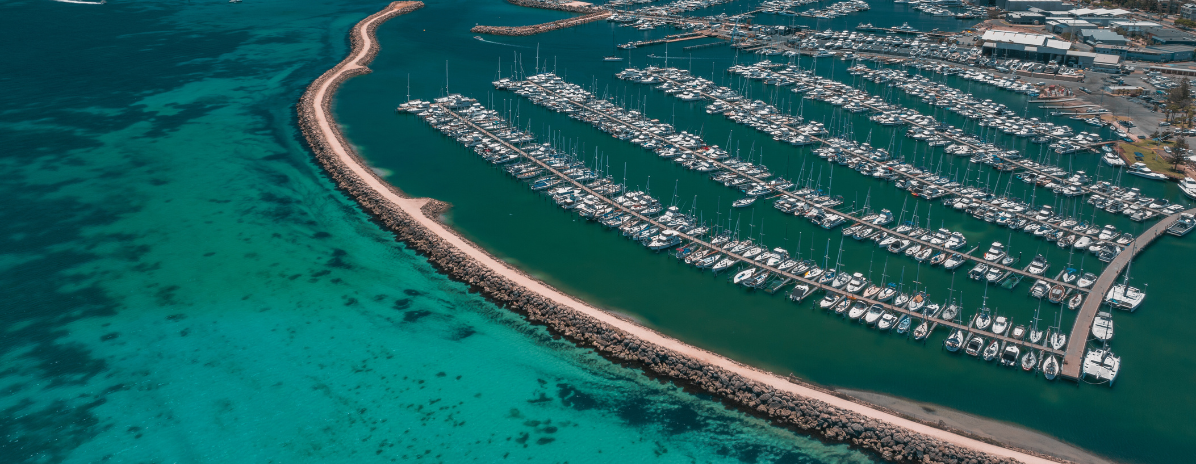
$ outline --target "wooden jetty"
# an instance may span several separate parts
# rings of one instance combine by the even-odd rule
[[[1130,246],[1116,256],[1106,267],[1092,287],[1091,291],[1082,305],[1073,325],[1060,372],[1063,377],[1077,382],[1082,374],[1082,365],[1087,346],[1088,336],[1097,313],[1105,297],[1123,270],[1136,256],[1156,239],[1165,233],[1166,229],[1179,219],[1181,214],[1196,214],[1196,207],[1170,216],[1159,222],[1135,239]]]
[[[594,191],[578,181],[569,177],[543,161],[529,155],[524,151],[487,131],[466,118],[440,104],[436,104],[457,119],[473,129],[502,144],[528,161],[536,164],[546,171],[550,172],[574,187],[599,199],[616,209],[663,230],[669,228],[650,217],[636,212]],[[679,233],[683,240],[705,247],[715,249],[740,262],[751,263],[756,267],[778,276],[801,282],[822,290],[844,295],[854,301],[860,301],[870,305],[879,305],[884,309],[898,314],[921,318],[926,317],[918,312],[898,307],[869,298],[865,298],[805,278],[744,257],[719,248],[700,238]],[[1000,340],[1004,342],[1017,344],[1027,349],[1038,348],[1026,342],[988,332],[983,332],[985,337]],[[969,327],[951,321],[947,321],[936,318],[928,318],[930,320],[955,329],[971,332]],[[1058,350],[1045,349],[1053,354],[1063,354]]]
[[[710,37],[706,31],[691,32],[666,36],[658,39],[639,41],[618,45],[619,49],[628,49],[646,46],[691,40]]]

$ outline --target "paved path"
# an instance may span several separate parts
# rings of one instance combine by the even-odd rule
[[[1167,228],[1173,224],[1183,214],[1196,214],[1196,207],[1163,219],[1138,237],[1123,252],[1119,253],[1098,278],[1080,309],[1073,326],[1060,373],[1065,379],[1078,380],[1081,375],[1081,370],[1089,333],[1095,317],[1103,302],[1105,296],[1123,270],[1136,256],[1156,239],[1164,234]]]

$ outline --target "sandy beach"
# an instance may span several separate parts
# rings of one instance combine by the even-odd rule
[[[618,339],[618,346],[631,346],[638,351],[645,343],[653,361],[658,355],[669,361],[720,377],[727,373],[748,382],[732,382],[741,390],[723,394],[729,401],[748,405],[777,419],[795,416],[792,404],[787,409],[775,400],[779,397],[759,390],[758,385],[796,398],[825,410],[838,409],[853,421],[863,418],[901,429],[895,435],[891,429],[883,437],[914,436],[928,444],[925,459],[920,441],[917,460],[934,459],[935,453],[955,453],[933,443],[937,441],[988,454],[977,460],[988,462],[1054,463],[1059,462],[1029,451],[1000,446],[932,426],[940,417],[927,417],[925,423],[902,417],[891,410],[921,419],[914,409],[895,402],[876,407],[864,401],[853,401],[815,387],[797,384],[781,376],[738,363],[725,357],[694,347],[582,302],[510,266],[454,232],[436,219],[441,204],[435,200],[407,198],[380,178],[348,145],[332,117],[329,103],[339,84],[349,77],[369,72],[367,66],[379,48],[373,33],[378,25],[393,17],[420,8],[422,2],[395,2],[382,11],[367,18],[352,29],[350,56],[320,78],[308,89],[298,108],[305,133],[322,163],[336,163],[341,178],[352,177],[353,188],[340,185],[367,208],[381,201],[403,215],[412,223],[405,226],[422,228],[447,248],[438,252],[466,257],[472,266],[484,270],[478,278],[465,282],[473,285],[492,284],[492,279],[515,286],[514,295],[531,293],[550,304],[574,313],[568,316],[588,318],[608,331],[600,335],[604,339]],[[828,438],[853,443],[887,456],[881,449],[881,439],[871,440],[867,435],[873,430],[842,431],[836,426],[833,433],[824,433]],[[977,435],[999,439],[1012,437],[1007,433],[994,428],[987,422],[969,421],[951,416],[952,423]],[[1054,452],[1053,444],[1045,442],[1010,440],[1016,445],[1034,449],[1041,446]],[[1077,450],[1065,455],[1088,462],[1091,456]],[[816,415],[806,417],[806,423],[821,423],[829,420]],[[950,462],[962,462],[973,458],[963,457],[951,457]],[[880,401],[880,396],[860,395],[869,401]],[[576,338],[595,341],[582,332]],[[606,350],[608,354],[620,355],[621,350]],[[905,448],[898,443],[894,449]]]

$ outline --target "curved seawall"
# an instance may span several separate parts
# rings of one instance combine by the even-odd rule
[[[423,2],[394,2],[379,12],[364,19],[350,31],[350,56],[316,79],[303,94],[297,108],[299,125],[315,156],[327,175],[371,216],[410,247],[427,256],[432,264],[455,280],[466,283],[496,303],[524,315],[530,322],[539,323],[582,346],[591,347],[614,360],[625,362],[717,396],[734,405],[787,426],[834,441],[850,443],[895,462],[996,463],[1020,461],[1030,463],[1060,462],[1031,452],[1009,448],[931,426],[863,402],[842,397],[818,387],[797,382],[737,362],[668,337],[580,301],[518,271],[447,228],[435,218],[449,206],[437,200],[409,198],[379,178],[348,144],[331,115],[331,98],[342,81],[370,71],[366,66],[380,49],[373,33],[385,20],[422,8]]]

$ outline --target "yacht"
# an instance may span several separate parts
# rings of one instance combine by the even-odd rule
[[[1053,349],[1060,350],[1066,345],[1067,336],[1058,330],[1053,330],[1050,335],[1049,339],[1049,343]]]
[[[975,316],[974,321],[974,327],[979,330],[985,330],[991,325],[992,321],[992,317],[990,316],[988,308],[984,307],[986,308],[982,308],[981,312]]]
[[[1007,255],[1004,245],[998,242],[993,242],[993,243],[989,250],[984,253],[983,259],[987,261],[994,262],[999,261]]]
[[[1189,177],[1185,177],[1179,184],[1180,190],[1187,196],[1192,199],[1196,199],[1196,180]]]
[[[957,352],[962,345],[964,340],[964,331],[957,329],[944,341],[944,345],[947,350],[951,352]],[[927,327],[927,323],[923,322],[915,332],[915,338],[918,338],[918,332],[923,331],[924,327]]]
[[[1102,154],[1101,161],[1107,165],[1115,167],[1125,166],[1125,161],[1121,157],[1114,153],[1108,152]]]
[[[1116,356],[1107,348],[1089,350],[1086,354],[1084,358],[1081,370],[1081,377],[1089,378],[1090,377],[1102,382],[1108,382],[1111,386],[1115,380],[1118,374],[1120,366],[1120,358]]]
[[[733,283],[738,284],[742,283],[752,278],[752,276],[756,274],[757,268],[752,267],[746,270],[742,271],[735,275],[733,279]]]
[[[603,58],[604,61],[613,62],[619,61],[623,61],[624,59],[625,58],[619,56],[615,56],[611,55],[613,56],[607,56]]]
[[[993,340],[983,352],[983,361],[991,361],[997,357],[1000,348],[998,340]]]
[[[1033,350],[1027,350],[1026,354],[1022,356],[1021,363],[1022,370],[1027,372],[1031,371],[1036,367],[1037,361],[1037,357]]]
[[[1112,315],[1107,312],[1102,311],[1097,313],[1092,325],[1092,333],[1098,340],[1107,341],[1114,337]]]
[[[1136,162],[1127,169],[1129,174],[1154,180],[1162,180],[1167,179],[1165,175],[1151,171],[1146,165],[1145,163],[1140,162]]]
[[[1134,287],[1122,284],[1113,286],[1105,297],[1106,302],[1118,308],[1130,311],[1136,311],[1137,308],[1145,298],[1145,293]]]
[[[1042,363],[1042,371],[1046,380],[1054,380],[1058,374],[1059,370],[1059,365],[1057,360],[1054,355],[1048,355]]]

